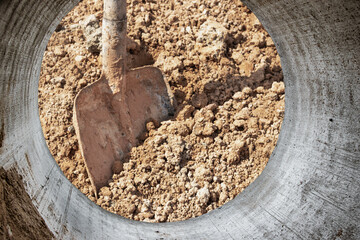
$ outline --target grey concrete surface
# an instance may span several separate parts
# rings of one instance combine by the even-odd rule
[[[175,223],[152,224],[131,221],[104,211],[91,202],[66,179],[53,159],[46,145],[42,132],[38,115],[37,92],[42,57],[48,40],[60,20],[79,1],[75,0],[0,0],[0,166],[6,169],[15,167],[24,178],[24,186],[49,227],[58,239],[291,239],[359,239],[360,204],[360,140],[360,4],[359,0],[245,0],[245,4],[251,8],[272,36],[281,57],[286,87],[286,103],[285,118],[277,145],[266,168],[259,178],[235,199],[222,207],[198,218]]]

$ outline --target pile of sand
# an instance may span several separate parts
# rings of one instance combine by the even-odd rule
[[[72,122],[73,99],[81,89],[97,80],[101,73],[101,36],[102,0],[87,0],[82,2],[63,19],[50,40],[43,61],[39,87],[39,101],[40,117],[48,146],[58,164],[70,181],[92,200],[105,209],[132,219],[152,222],[177,221],[201,215],[222,205],[232,199],[253,181],[263,170],[276,143],[284,113],[284,87],[279,57],[271,38],[251,11],[239,1],[227,0],[140,1],[136,0],[128,1],[128,56],[132,67],[153,64],[162,70],[178,102],[177,112],[174,119],[161,123],[149,122],[142,143],[137,147],[133,148],[124,165],[124,171],[114,175],[108,187],[101,188],[99,199],[95,199],[80,151]]]

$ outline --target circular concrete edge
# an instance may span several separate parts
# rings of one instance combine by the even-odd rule
[[[356,0],[351,1],[289,0],[268,1],[250,0],[243,2],[254,12],[273,38],[281,58],[286,88],[286,106],[285,117],[277,145],[263,173],[244,192],[224,206],[198,218],[174,223],[152,224],[132,221],[107,212],[91,202],[66,179],[50,154],[43,137],[38,114],[37,93],[41,62],[47,42],[60,19],[78,3],[74,0],[2,0],[0,4],[0,98],[0,166],[6,169],[15,168],[23,177],[25,187],[34,205],[57,239],[280,239],[314,239],[354,239],[360,235],[359,225],[360,219],[359,197],[360,127],[360,80],[359,75],[360,2]]]

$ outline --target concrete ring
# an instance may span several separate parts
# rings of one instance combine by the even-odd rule
[[[57,239],[276,239],[332,239],[339,238],[350,239],[360,235],[360,196],[360,73],[360,2],[356,0],[339,1],[307,0],[294,1],[288,0],[247,0],[243,2],[254,12],[273,38],[281,58],[286,87],[286,111],[281,133],[277,145],[265,170],[244,192],[222,207],[198,218],[172,223],[153,224],[132,221],[107,212],[91,202],[66,179],[50,154],[44,139],[38,115],[38,82],[42,57],[48,40],[63,16],[77,4],[79,0],[1,0],[0,5],[0,98],[0,166],[6,169],[15,168],[23,178],[25,188],[32,200],[33,204]]]

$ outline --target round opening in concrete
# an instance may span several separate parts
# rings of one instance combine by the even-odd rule
[[[177,221],[199,216],[225,204],[246,188],[263,170],[276,143],[284,113],[284,87],[279,57],[273,42],[253,13],[242,2],[212,1],[194,3],[190,1],[167,3],[130,2],[128,6],[128,24],[127,57],[129,68],[153,65],[159,68],[169,84],[177,102],[174,118],[165,122],[149,121],[137,144],[124,159],[123,164],[97,193],[91,183],[91,173],[87,172],[79,144],[79,136],[75,131],[73,119],[74,99],[81,90],[99,80],[101,71],[102,30],[103,2],[90,0],[79,3],[60,23],[51,37],[44,55],[39,85],[39,109],[45,138],[52,154],[67,178],[91,200],[106,210],[131,219],[152,222]],[[99,137],[96,141],[104,141],[104,146],[109,143]],[[136,103],[129,102],[130,109]],[[166,21],[162,16],[168,16]]]

